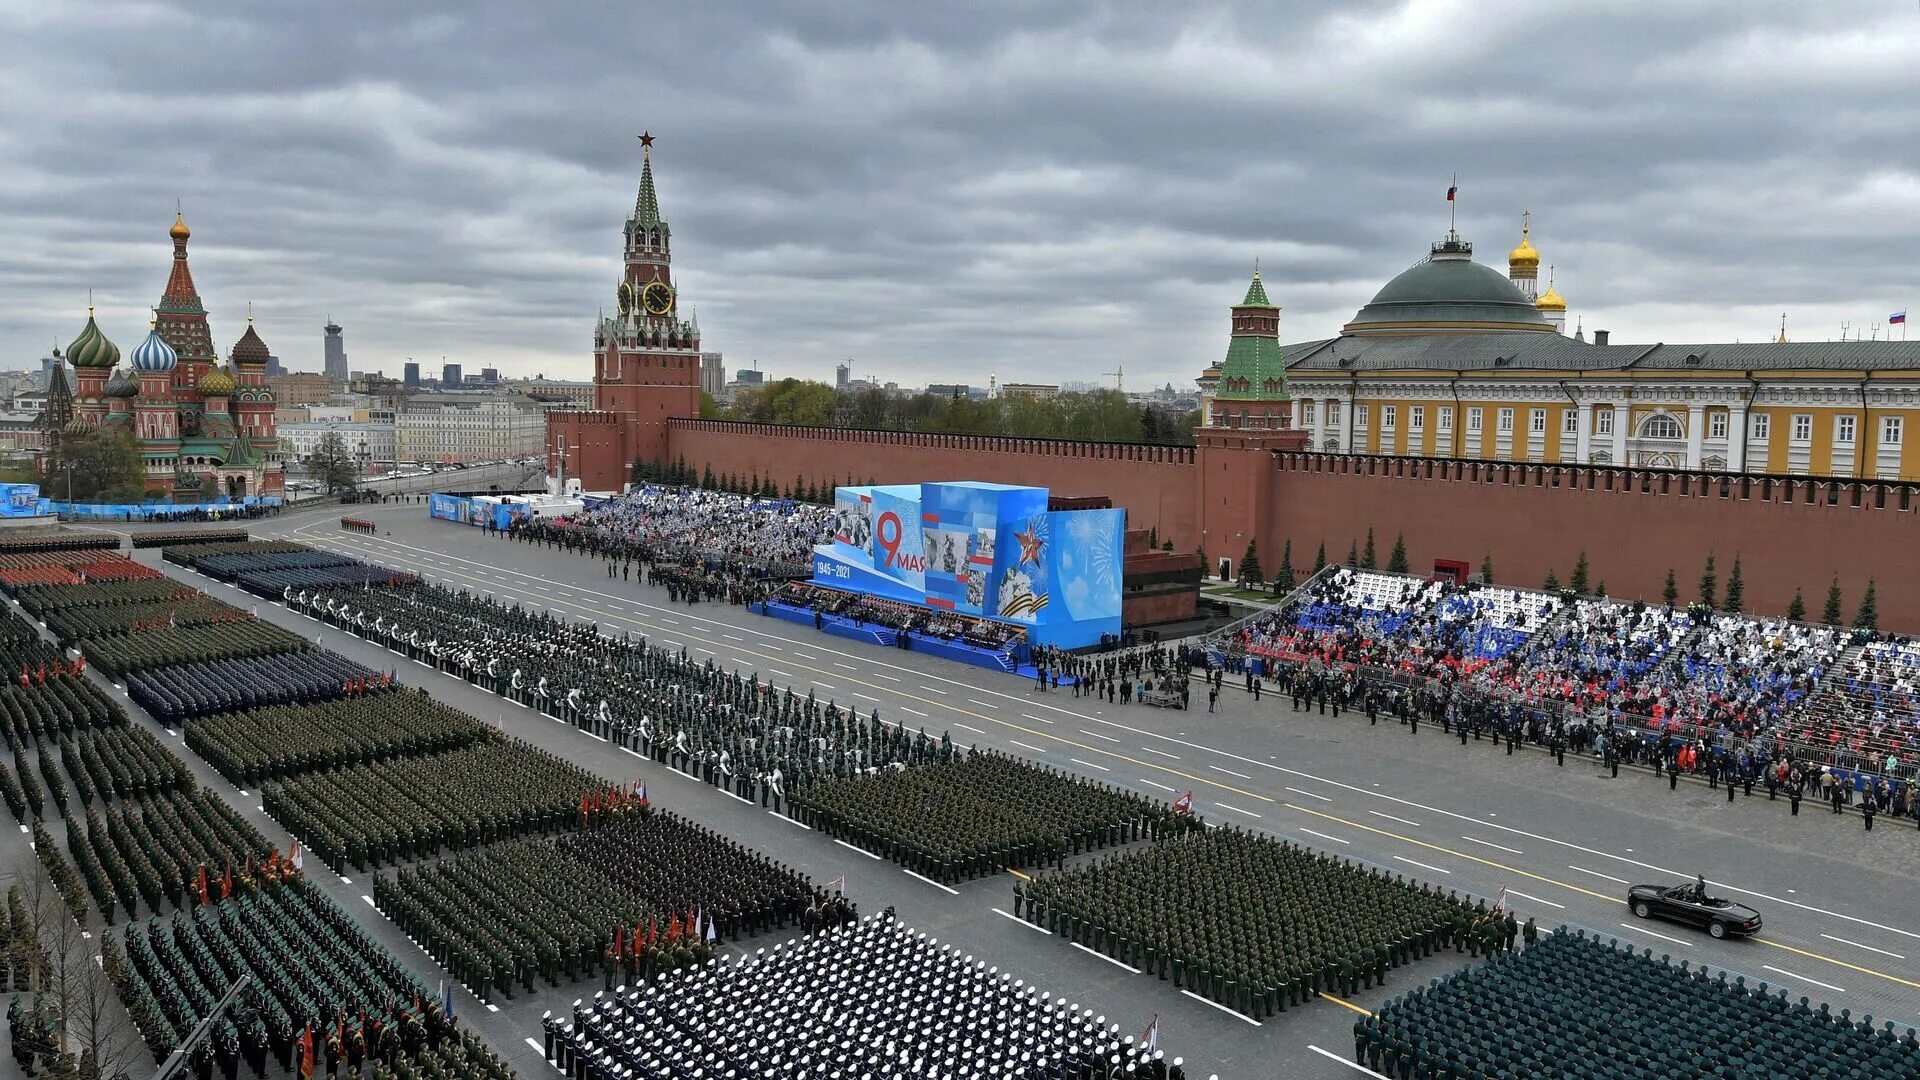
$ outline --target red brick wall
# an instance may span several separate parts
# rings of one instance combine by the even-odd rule
[[[569,480],[578,479],[585,491],[618,491],[630,477],[632,456],[627,445],[628,428],[623,417],[615,413],[600,411],[558,411],[549,414],[546,440],[547,474],[553,476],[563,474]],[[563,445],[565,452],[564,471],[560,457]]]
[[[1539,587],[1551,568],[1565,584],[1582,549],[1588,554],[1590,579],[1614,596],[1658,601],[1670,566],[1683,601],[1694,600],[1707,552],[1714,552],[1721,597],[1736,554],[1742,561],[1745,611],[1782,615],[1799,587],[1810,617],[1819,618],[1830,581],[1838,573],[1849,621],[1869,577],[1875,577],[1880,626],[1908,632],[1920,630],[1920,591],[1911,587],[1920,571],[1920,486],[1728,477],[1724,496],[1719,475],[1539,466],[1511,466],[1314,454],[1282,454],[1271,462],[1274,510],[1261,540],[1263,563],[1276,566],[1281,543],[1291,537],[1295,567],[1305,573],[1323,539],[1331,561],[1343,560],[1351,544],[1373,527],[1379,563],[1384,566],[1397,535],[1404,532],[1411,569],[1428,572],[1435,559],[1460,559],[1477,569],[1490,552],[1497,582]]]
[[[716,473],[769,476],[783,489],[799,477],[814,483],[876,480],[881,484],[968,480],[1039,486],[1063,496],[1104,495],[1127,512],[1129,528],[1156,528],[1180,550],[1192,550],[1199,538],[1194,487],[1196,469],[1193,448],[1033,439],[995,438],[677,419],[669,422],[669,453],[698,471],[710,465]]]

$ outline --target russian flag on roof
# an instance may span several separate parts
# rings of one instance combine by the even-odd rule
[[[1906,321],[1906,311],[1903,310],[1890,315],[1888,320],[1889,324],[1904,324]]]

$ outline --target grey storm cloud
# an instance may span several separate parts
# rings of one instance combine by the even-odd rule
[[[1004,377],[1093,380],[1123,364],[1134,384],[1189,381],[1225,350],[1226,314],[1258,257],[1290,340],[1326,336],[1446,229],[1448,177],[1460,174],[1460,230],[1498,267],[1527,208],[1574,317],[1621,340],[1753,340],[1789,311],[1794,337],[1827,338],[1920,300],[1919,10],[1907,2],[1602,2],[1577,5],[1489,2],[1165,4],[633,3],[40,3],[0,0],[11,35],[0,77],[0,198],[7,209],[0,263],[0,364],[23,366],[79,330],[90,288],[109,336],[133,345],[164,282],[175,199],[186,206],[196,277],[223,345],[238,337],[250,302],[264,337],[293,368],[318,368],[323,320],[345,324],[353,367],[397,372],[406,358],[584,378],[594,312],[610,304],[641,157],[634,134],[651,129],[662,209],[673,225],[680,294],[730,365],[824,378],[838,359],[902,384]]]

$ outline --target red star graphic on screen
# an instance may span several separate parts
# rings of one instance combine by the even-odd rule
[[[1021,547],[1021,564],[1031,562],[1037,565],[1045,540],[1031,530],[1027,532],[1016,532],[1015,536]]]

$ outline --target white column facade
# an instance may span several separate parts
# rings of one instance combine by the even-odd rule
[[[1612,461],[1615,466],[1624,466],[1629,464],[1628,459],[1627,443],[1631,424],[1630,408],[1626,402],[1617,400],[1611,403],[1613,419],[1613,434]]]
[[[1589,463],[1591,456],[1594,406],[1593,402],[1582,400],[1577,408],[1577,423],[1575,463],[1584,465]]]
[[[1686,455],[1685,468],[1695,470],[1701,468],[1702,460],[1702,448],[1705,426],[1705,405],[1698,403],[1690,404],[1686,434]]]
[[[1742,401],[1729,406],[1727,468],[1729,472],[1740,473],[1745,472],[1747,448],[1747,403]]]

